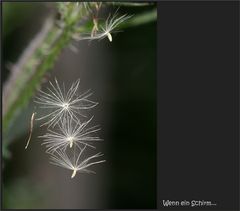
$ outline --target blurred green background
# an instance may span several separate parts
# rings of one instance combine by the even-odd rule
[[[72,43],[79,49],[76,53],[67,48],[62,52],[53,70],[48,76],[50,80],[56,76],[59,81],[63,81],[68,85],[79,77],[81,81],[80,88],[82,92],[90,88],[94,92],[93,99],[100,103],[92,112],[96,124],[100,124],[102,129],[99,136],[105,140],[96,147],[104,153],[107,162],[93,168],[97,175],[79,174],[71,181],[70,172],[65,169],[59,168],[49,164],[48,158],[40,141],[37,137],[44,133],[44,129],[40,129],[37,124],[34,129],[33,137],[28,150],[24,150],[29,128],[29,120],[36,105],[32,102],[24,110],[15,122],[11,130],[12,143],[10,147],[11,157],[4,160],[3,177],[3,208],[77,208],[146,209],[156,208],[156,21],[134,27],[126,28],[120,32],[113,35],[113,42],[111,43],[107,40],[89,42],[85,41]],[[3,16],[2,20],[3,26],[3,69],[2,74],[4,82],[10,74],[9,67],[16,62],[30,41],[39,31],[45,18],[54,9],[54,3],[12,3],[2,2]],[[121,7],[118,13],[139,14],[157,6],[153,5],[144,7]],[[47,83],[43,83],[42,87],[46,87]]]

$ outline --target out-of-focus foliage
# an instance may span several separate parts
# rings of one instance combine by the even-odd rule
[[[3,18],[2,22],[3,30],[2,28],[3,35],[3,39],[18,27],[24,24],[25,22],[28,18],[30,16],[35,12],[39,5],[38,4],[34,4],[18,3],[4,2],[2,5]]]
[[[41,185],[35,186],[37,185],[25,179],[19,179],[14,181],[11,184],[3,185],[3,196],[4,194],[3,201],[3,207],[6,209],[32,209],[36,208],[36,206],[40,208],[44,208],[44,191],[45,193],[44,187],[41,187]]]

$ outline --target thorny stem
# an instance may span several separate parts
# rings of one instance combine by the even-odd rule
[[[17,115],[21,109],[21,108],[25,106],[33,94],[35,90],[40,86],[41,80],[47,71],[51,69],[54,65],[56,60],[61,52],[69,43],[71,41],[74,30],[82,15],[82,11],[79,11],[79,13],[73,17],[66,21],[66,25],[61,29],[54,24],[54,17],[49,17],[46,21],[41,31],[31,43],[22,56],[19,61],[12,69],[12,73],[10,77],[6,82],[3,88],[3,94],[4,98],[3,105],[3,133],[8,129],[11,122]],[[69,8],[69,13],[71,13],[72,8]]]

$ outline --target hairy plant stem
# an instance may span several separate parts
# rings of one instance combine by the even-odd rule
[[[55,23],[54,17],[49,17],[46,21],[41,31],[31,43],[25,51],[19,61],[12,69],[12,73],[9,78],[6,82],[3,89],[3,96],[4,100],[3,105],[3,131],[5,134],[10,127],[10,125],[17,116],[23,107],[27,104],[29,100],[32,96],[35,91],[39,86],[45,73],[49,70],[53,68],[56,60],[63,49],[69,44],[72,39],[73,34],[77,25],[81,18],[82,10],[81,12],[80,8],[78,12],[73,13],[73,7],[70,7],[68,11],[69,15],[65,22],[65,25],[61,28],[57,27]]]

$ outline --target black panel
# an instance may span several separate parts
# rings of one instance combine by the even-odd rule
[[[239,190],[239,173],[238,110],[239,106],[238,99],[239,92],[238,87],[239,76],[238,71],[239,23],[238,2],[159,2],[158,7],[158,140],[159,178],[158,207],[165,210],[162,200],[197,200],[212,201],[217,206],[197,206],[193,208],[238,210]],[[194,209],[190,206],[177,206],[177,209]]]

